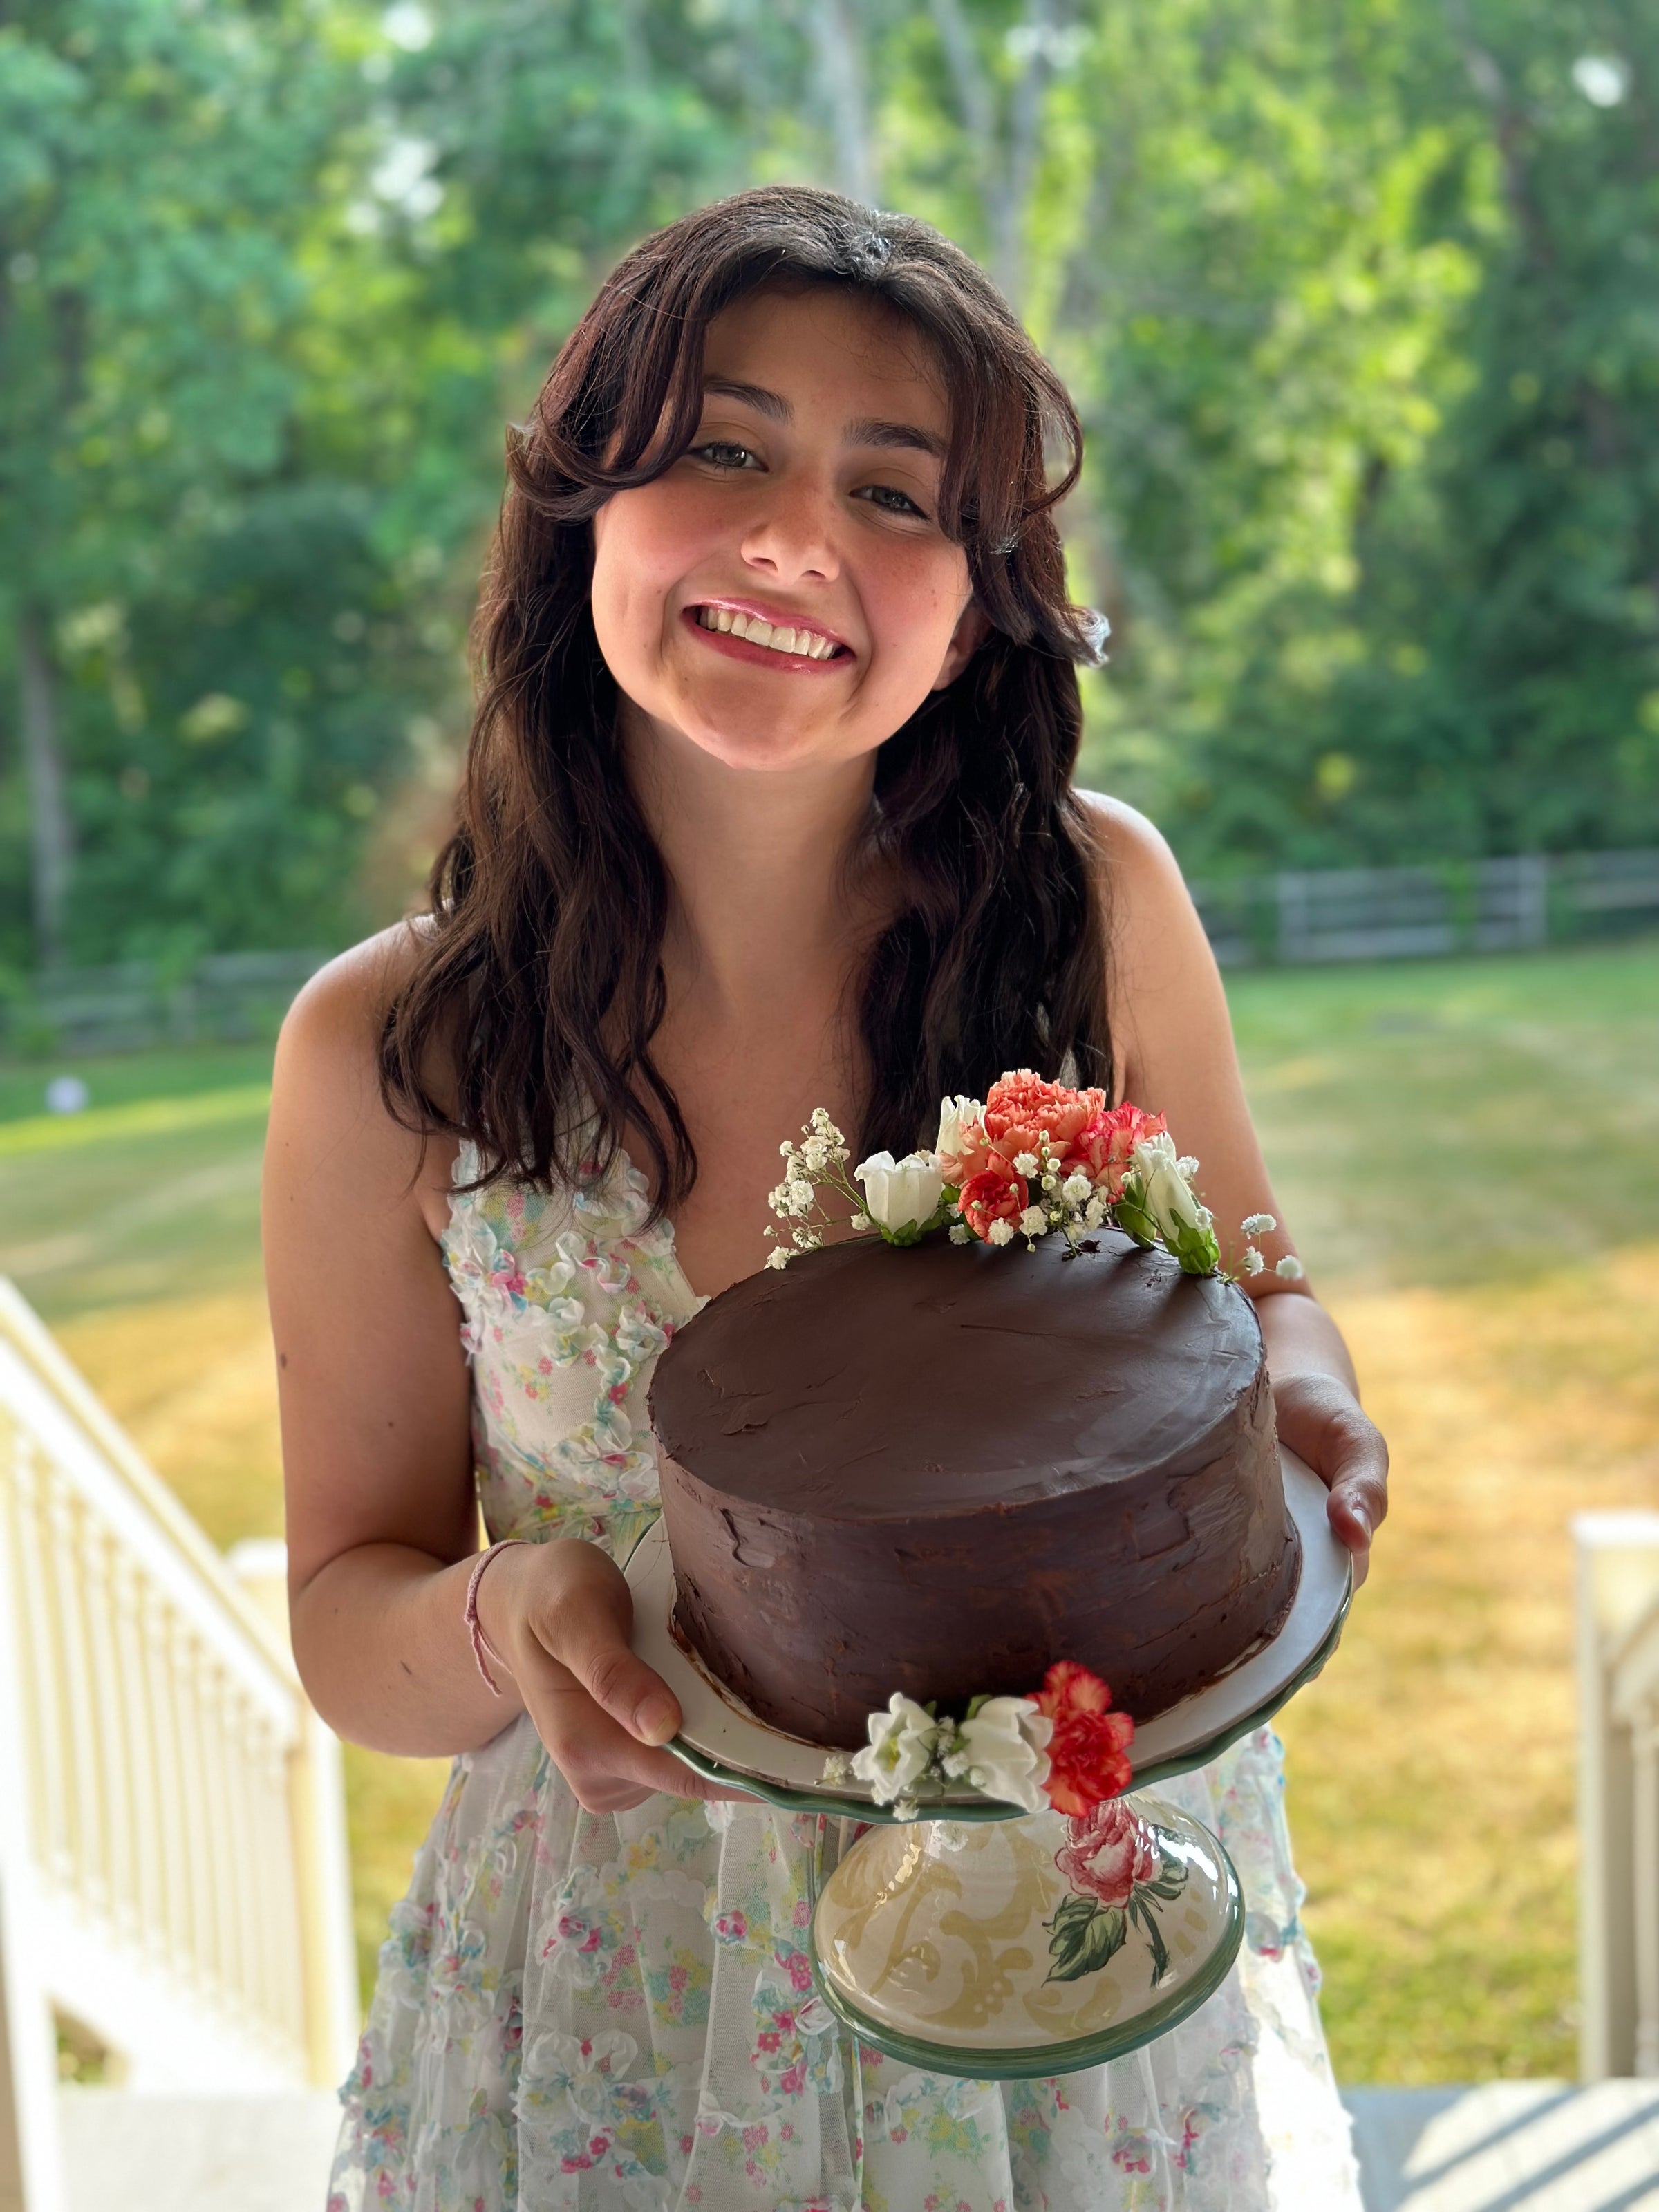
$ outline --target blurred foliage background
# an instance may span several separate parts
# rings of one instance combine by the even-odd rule
[[[1088,476],[1064,517],[1079,591],[1111,613],[1119,650],[1090,690],[1089,777],[1146,806],[1203,874],[1659,842],[1659,15],[1643,0],[40,0],[0,12],[0,963],[9,969],[278,945],[331,947],[401,909],[438,840],[468,715],[464,634],[501,479],[501,441],[604,270],[642,232],[707,198],[755,180],[808,176],[930,217],[983,258],[1069,380],[1089,431]]]

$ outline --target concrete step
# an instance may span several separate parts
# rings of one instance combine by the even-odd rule
[[[110,2087],[66,2086],[59,2092],[66,2212],[321,2212],[341,2112],[332,2093],[304,2091],[260,2095],[187,2096],[142,2094]]]
[[[1659,2212],[1659,2081],[1619,2079],[1583,2087],[1560,2081],[1510,2081],[1430,2088],[1346,2088],[1341,2094],[1353,2121],[1365,2212]]]

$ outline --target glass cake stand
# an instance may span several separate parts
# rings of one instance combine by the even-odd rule
[[[625,1568],[635,1601],[634,1650],[671,1685],[682,1707],[682,1729],[668,1748],[693,1771],[795,1814],[818,1816],[812,1862],[811,1948],[818,1990],[833,2013],[860,2038],[905,2063],[980,2080],[1053,2075],[1120,2057],[1171,2029],[1212,1996],[1230,1971],[1243,1937],[1243,1906],[1237,1875],[1218,1837],[1157,1792],[1158,1784],[1206,1764],[1266,1721],[1321,1669],[1336,1644],[1352,1595],[1352,1559],[1328,1527],[1326,1486],[1293,1455],[1280,1449],[1286,1504],[1302,1538],[1303,1564],[1297,1596],[1282,1628],[1215,1683],[1137,1729],[1131,1752],[1133,1789],[1078,1822],[963,1793],[927,1798],[921,1816],[902,1823],[855,1778],[830,1787],[822,1779],[825,1751],[761,1723],[674,1636],[672,1563],[659,1521],[641,1539]]]

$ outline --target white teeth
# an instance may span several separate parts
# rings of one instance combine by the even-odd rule
[[[829,659],[837,649],[830,640],[804,628],[770,624],[763,618],[723,607],[703,606],[696,611],[699,625],[775,651],[794,653],[817,660]]]

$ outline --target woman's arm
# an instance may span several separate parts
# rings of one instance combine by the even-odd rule
[[[1103,862],[1110,944],[1110,1005],[1121,1095],[1149,1110],[1164,1111],[1181,1152],[1198,1157],[1200,1192],[1214,1214],[1224,1264],[1235,1264],[1244,1242],[1239,1224],[1252,1213],[1273,1214],[1281,1225],[1259,1239],[1268,1271],[1240,1285],[1255,1300],[1267,1353],[1280,1437],[1327,1481],[1333,1529],[1356,1554],[1356,1577],[1363,1580],[1370,1538],[1387,1511],[1387,1447],[1360,1407],[1352,1365],[1339,1331],[1304,1279],[1289,1279],[1273,1272],[1278,1260],[1294,1257],[1246,1104],[1224,988],[1206,936],[1168,844],[1143,817],[1114,801],[1085,793],[1098,829]]]
[[[661,1789],[683,1796],[711,1794],[660,1746],[679,1725],[672,1693],[629,1649],[632,1604],[622,1574],[597,1547],[573,1541],[514,1547],[492,1562],[479,1587],[480,1620],[506,1662],[497,1698],[477,1673],[462,1614],[478,1541],[469,1429],[469,1376],[459,1339],[460,1316],[436,1243],[446,1214],[451,1145],[422,1145],[387,1115],[379,1095],[375,1056],[382,1013],[413,949],[400,930],[337,960],[308,986],[289,1016],[279,1043],[265,1169],[264,1230],[283,1423],[293,1644],[301,1674],[319,1711],[342,1735],[388,1752],[444,1754],[480,1747],[526,1709],[583,1804],[613,1810]]]

